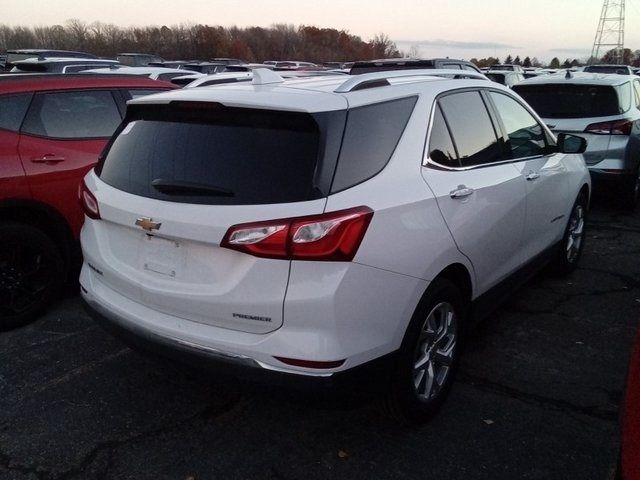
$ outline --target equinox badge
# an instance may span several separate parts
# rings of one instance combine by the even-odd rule
[[[161,224],[160,222],[154,222],[151,218],[147,217],[141,217],[136,220],[135,225],[139,226],[143,229],[147,231],[157,230],[160,228]]]

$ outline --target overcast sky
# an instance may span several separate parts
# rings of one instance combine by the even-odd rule
[[[311,0],[31,0],[0,0],[0,23],[12,25],[44,25],[59,24],[70,18],[76,18],[90,23],[97,20],[122,26],[137,25],[170,25],[189,22],[213,25],[268,26],[274,23],[302,24],[344,29],[367,40],[380,31],[386,33],[406,52],[415,43],[423,56],[448,56],[461,58],[482,57],[492,55],[502,58],[507,54],[538,57],[547,60],[556,55],[560,58],[587,57],[590,52],[602,6],[602,0]],[[626,47],[640,50],[640,0],[628,0],[627,8]]]

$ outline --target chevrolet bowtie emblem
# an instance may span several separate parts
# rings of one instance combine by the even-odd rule
[[[160,228],[161,224],[160,222],[154,222],[151,218],[147,217],[141,217],[136,220],[135,225],[139,226],[143,229],[147,231],[157,230]]]

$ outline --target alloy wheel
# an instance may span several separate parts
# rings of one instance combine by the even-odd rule
[[[579,255],[583,239],[585,221],[584,214],[584,207],[580,204],[576,204],[573,210],[570,219],[566,247],[566,257],[568,262],[572,263],[576,261]]]

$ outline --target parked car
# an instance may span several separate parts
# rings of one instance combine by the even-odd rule
[[[524,74],[519,72],[488,70],[485,74],[490,80],[505,86],[511,88],[518,83],[525,80]]]
[[[211,62],[218,63],[222,63],[228,65],[243,65],[247,63],[243,60],[234,58],[229,58],[222,57],[218,58],[215,58],[211,59]]]
[[[467,326],[495,303],[495,294],[515,285],[539,262],[550,259],[560,272],[575,269],[584,244],[584,223],[591,183],[581,154],[585,140],[569,135],[554,136],[526,104],[507,89],[482,79],[462,80],[430,76],[427,70],[285,80],[274,71],[254,69],[253,82],[183,90],[130,101],[125,121],[96,168],[85,177],[80,193],[87,217],[81,235],[84,263],[80,278],[82,297],[94,319],[133,345],[183,360],[224,365],[224,371],[280,382],[345,384],[355,390],[362,385],[353,381],[369,374],[384,386],[389,409],[408,421],[423,421],[433,414],[449,391]]]
[[[174,61],[149,62],[147,66],[150,67],[160,67],[167,68],[178,69],[182,66],[188,63],[194,63],[190,61],[178,60]]]
[[[9,70],[13,67],[13,62],[23,60],[30,58],[77,58],[94,59],[98,58],[94,55],[82,52],[62,50],[40,49],[11,49],[7,51],[7,55],[5,68]]]
[[[317,65],[313,63],[309,62],[299,61],[277,61],[274,66],[274,70],[319,70],[322,68]]]
[[[508,71],[515,72],[524,73],[524,69],[521,65],[513,64],[495,64],[490,66],[489,70],[498,71]]]
[[[584,158],[594,181],[613,188],[624,206],[631,209],[637,205],[640,187],[640,79],[634,75],[576,73],[543,76],[527,80],[515,86],[514,90],[530,104],[554,132],[578,133],[587,139],[588,145]]]
[[[93,68],[102,68],[106,67],[119,66],[120,64],[114,60],[71,58],[48,58],[36,57],[12,62],[13,67],[10,72],[15,73],[74,73]]]
[[[82,177],[96,163],[99,153],[122,120],[126,101],[139,96],[170,89],[172,85],[141,78],[118,76],[62,75],[19,75],[7,74],[0,77],[0,245],[0,329],[12,328],[30,321],[54,299],[66,281],[77,275],[79,264],[78,236],[84,215],[77,201],[78,186]]]
[[[354,75],[356,74],[369,73],[381,71],[416,69],[453,69],[464,70],[482,73],[479,68],[472,63],[467,61],[447,58],[423,59],[399,58],[401,59],[386,59],[355,62],[351,67],[350,74]]]
[[[139,53],[118,53],[116,59],[121,64],[133,67],[143,67],[148,65],[153,62],[164,62],[164,59],[159,56],[151,54]]]
[[[626,75],[633,75],[634,73],[632,68],[626,65],[606,64],[601,64],[597,65],[589,65],[584,67],[583,72],[590,73],[615,74]]]
[[[226,71],[227,65],[223,63],[205,62],[197,62],[195,63],[190,63],[182,65],[180,69],[206,74],[211,74],[220,73]]]
[[[187,73],[193,73],[193,77],[202,75],[195,72],[186,72],[182,69],[167,68],[161,67],[133,67],[113,66],[108,68],[94,68],[82,71],[81,73],[100,74],[112,74],[129,75],[144,76],[154,80],[168,81],[172,81],[174,78],[183,76]]]

